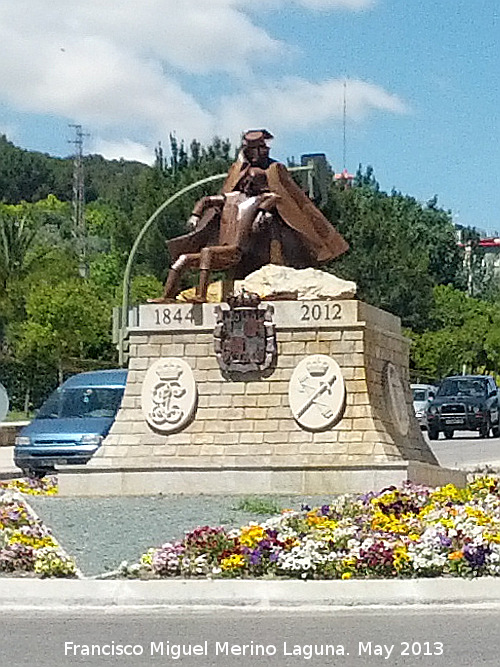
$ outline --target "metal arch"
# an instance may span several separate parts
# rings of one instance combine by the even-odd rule
[[[173,195],[161,204],[145,223],[134,242],[128,257],[123,279],[122,292],[122,303],[118,345],[119,361],[120,366],[124,366],[124,341],[126,337],[128,326],[129,294],[131,273],[136,253],[143,238],[153,223],[164,210],[182,196],[186,194],[197,187],[217,180],[221,180],[227,176],[227,172],[207,177],[185,187],[178,191]],[[312,172],[315,169],[313,165],[308,165],[288,168],[289,172],[306,171]]]

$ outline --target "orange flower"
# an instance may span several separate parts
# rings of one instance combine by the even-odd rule
[[[463,558],[463,553],[460,549],[459,551],[455,551],[449,554],[448,557],[449,560],[461,560],[459,559]]]

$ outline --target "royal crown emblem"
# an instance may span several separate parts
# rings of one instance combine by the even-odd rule
[[[178,364],[174,363],[166,363],[155,370],[161,382],[177,381],[181,375],[183,371]]]
[[[220,368],[226,372],[238,372],[263,371],[271,366],[275,359],[277,350],[275,334],[275,327],[272,319],[273,307],[268,303],[264,309],[260,307],[260,297],[256,294],[244,291],[227,299],[228,307],[215,306],[216,324],[214,330],[214,347]]]
[[[306,368],[311,377],[320,377],[325,375],[329,367],[328,363],[318,358],[314,358],[307,361],[306,364]]]

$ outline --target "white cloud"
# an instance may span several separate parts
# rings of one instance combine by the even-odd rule
[[[362,10],[370,8],[375,4],[376,0],[295,0],[296,3],[302,5],[307,8],[324,10],[333,9]]]
[[[15,35],[2,35],[0,29],[0,43],[10,57],[0,57],[0,84],[6,99],[21,110],[54,114],[77,120],[98,130],[119,125],[128,131],[132,128],[176,129],[180,133],[197,133],[205,138],[213,133],[211,116],[171,77],[165,76],[159,60],[151,58],[139,58],[102,36],[82,36],[68,41],[64,47],[59,47],[62,39],[55,40],[53,35],[41,35],[35,41],[17,40]]]
[[[257,8],[280,8],[285,11],[291,0],[256,0],[251,4],[243,0],[105,0],[17,0],[0,4],[0,98],[19,110],[56,116],[81,124],[96,137],[95,144],[106,156],[150,160],[150,147],[174,130],[179,138],[208,141],[217,133],[237,141],[243,128],[264,125],[275,131],[302,129],[338,118],[341,113],[342,81],[332,80],[314,83],[301,79],[287,79],[279,81],[256,81],[254,63],[260,58],[270,61],[284,54],[286,45],[251,19]],[[405,110],[402,100],[375,85],[355,80],[349,83],[349,117],[360,118],[375,109],[398,114]],[[179,77],[181,73],[208,77],[215,72],[226,72],[235,92],[221,98],[214,92],[208,109],[206,101],[185,90]],[[307,9],[335,10],[359,10],[371,5],[373,0],[292,0]]]
[[[107,159],[124,159],[136,161],[148,164],[153,164],[155,157],[154,148],[131,140],[113,141],[98,138],[92,140],[91,145],[90,152],[101,155]]]
[[[222,100],[220,111],[222,126],[230,128],[233,135],[239,129],[254,127],[266,127],[272,131],[284,131],[290,128],[301,130],[341,119],[343,114],[344,79],[337,79],[316,83],[312,83],[303,79],[290,78],[278,83],[271,82],[247,91],[239,96],[227,97]],[[401,114],[408,112],[408,108],[398,96],[389,93],[377,85],[354,79],[347,82],[346,93],[346,104],[348,119],[360,122],[369,113],[375,110]]]
[[[0,121],[0,135],[5,135],[9,141],[14,142],[18,141],[19,131],[19,126],[12,123],[8,123]]]
[[[246,0],[234,0],[235,3],[247,8],[250,10],[255,7],[260,7],[273,9],[277,9],[288,6],[292,3],[303,7],[307,9],[320,10],[339,10],[356,11],[368,9],[375,5],[378,0],[252,0],[251,6]]]

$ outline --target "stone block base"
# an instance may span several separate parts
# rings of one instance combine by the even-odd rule
[[[139,469],[132,470],[80,468],[74,471],[67,468],[60,472],[59,479],[60,496],[158,495],[264,495],[312,495],[377,492],[385,487],[409,481],[434,487],[452,483],[458,486],[465,486],[466,476],[462,471],[442,468],[431,464],[409,461],[400,462],[366,466],[333,466],[311,469],[285,468],[265,469],[250,468],[216,469],[157,469],[153,470]]]
[[[464,478],[459,472],[441,470],[415,419],[408,375],[409,340],[402,336],[398,318],[356,300],[337,301],[279,301],[268,304],[276,330],[276,348],[266,333],[266,347],[275,348],[275,361],[262,371],[230,372],[221,360],[221,343],[214,335],[216,316],[213,304],[141,305],[137,325],[130,327],[130,361],[126,388],[118,416],[101,448],[84,469],[62,468],[60,478],[61,492],[69,495],[158,494],[316,494],[373,491],[409,479],[434,486]]]

